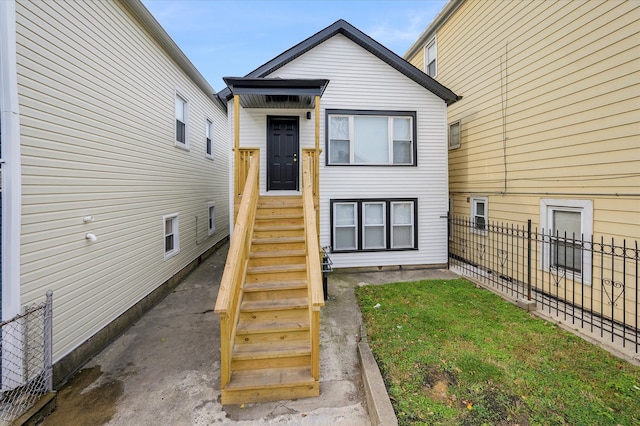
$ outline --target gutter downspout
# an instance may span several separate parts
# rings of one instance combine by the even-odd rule
[[[17,79],[16,36],[16,5],[15,0],[1,0],[0,5],[0,120],[2,187],[2,258],[2,320],[9,319],[20,313],[20,265],[21,209],[21,165],[20,142],[20,121]]]

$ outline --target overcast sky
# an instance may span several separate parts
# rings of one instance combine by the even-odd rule
[[[243,76],[293,46],[340,19],[344,19],[394,52],[402,56],[443,7],[447,0],[378,1],[362,0],[271,1],[267,0],[142,0],[145,5],[217,92],[225,87],[221,77],[232,76]]]

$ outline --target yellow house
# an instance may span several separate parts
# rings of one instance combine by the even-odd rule
[[[532,249],[532,283],[537,289],[543,281],[545,294],[628,326],[628,317],[635,318],[636,348],[638,337],[637,242],[640,238],[640,1],[580,1],[564,2],[540,1],[494,2],[471,0],[450,0],[403,57],[463,98],[448,108],[449,188],[450,212],[457,217],[468,218],[471,230],[459,235],[450,227],[450,247],[453,253],[488,274],[522,282],[528,279],[521,271],[502,272],[509,262],[519,263],[526,255],[526,244],[510,251],[491,241],[491,230],[514,225],[516,230],[505,233],[516,239],[524,238],[529,219],[537,240]]]

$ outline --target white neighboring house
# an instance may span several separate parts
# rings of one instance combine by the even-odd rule
[[[210,86],[139,0],[38,2],[25,0],[4,0],[0,2],[0,85],[2,169],[2,319],[10,319],[26,304],[42,300],[48,289],[54,291],[53,355],[55,384],[60,382],[123,329],[145,306],[149,306],[197,263],[198,259],[227,238],[229,233],[228,133],[226,112]]]
[[[320,140],[324,141],[320,162],[320,243],[333,249],[331,257],[336,267],[356,267],[402,265],[442,265],[447,263],[448,170],[447,165],[447,106],[459,99],[454,93],[345,21],[339,20],[243,77],[225,79],[228,87],[218,95],[228,103],[229,121],[233,123],[233,95],[240,95],[240,147],[260,147],[261,195],[299,194],[301,149],[315,147],[314,96],[320,96]]]

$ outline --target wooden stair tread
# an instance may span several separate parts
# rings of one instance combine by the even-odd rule
[[[275,237],[263,238],[255,237],[251,240],[253,244],[266,244],[289,243],[305,243],[305,236],[297,236],[295,237]]]
[[[264,251],[258,252],[254,251],[250,253],[250,258],[257,258],[280,257],[287,257],[306,256],[306,252],[303,248],[299,250],[276,250]]]
[[[293,298],[269,300],[259,300],[249,301],[245,300],[241,302],[240,310],[245,312],[262,311],[282,310],[291,309],[299,309],[308,308],[308,298],[304,297],[302,298]]]
[[[260,224],[256,224],[254,227],[254,231],[289,231],[304,230],[304,225],[295,225],[287,224],[289,225],[281,224],[268,225]]]
[[[260,343],[251,343],[237,344],[234,346],[233,357],[234,360],[249,360],[256,359],[279,358],[311,355],[311,343],[307,340],[300,340],[298,341],[264,342]]]
[[[314,382],[310,367],[290,367],[286,368],[274,368],[255,370],[248,370],[234,371],[231,376],[231,379],[225,390],[251,389],[264,389],[275,388],[283,386],[313,384]]]
[[[243,291],[246,292],[275,291],[282,290],[290,290],[306,288],[308,283],[304,280],[280,280],[282,281],[260,282],[248,282],[244,284]]]
[[[244,321],[241,319],[236,330],[236,335],[240,336],[252,334],[272,333],[279,332],[283,333],[290,332],[305,331],[309,331],[309,321],[307,320],[291,322],[293,321],[289,321],[250,322]]]
[[[282,273],[291,272],[306,271],[306,264],[285,264],[283,265],[277,265],[255,266],[251,266],[247,268],[247,274],[273,273]]]

